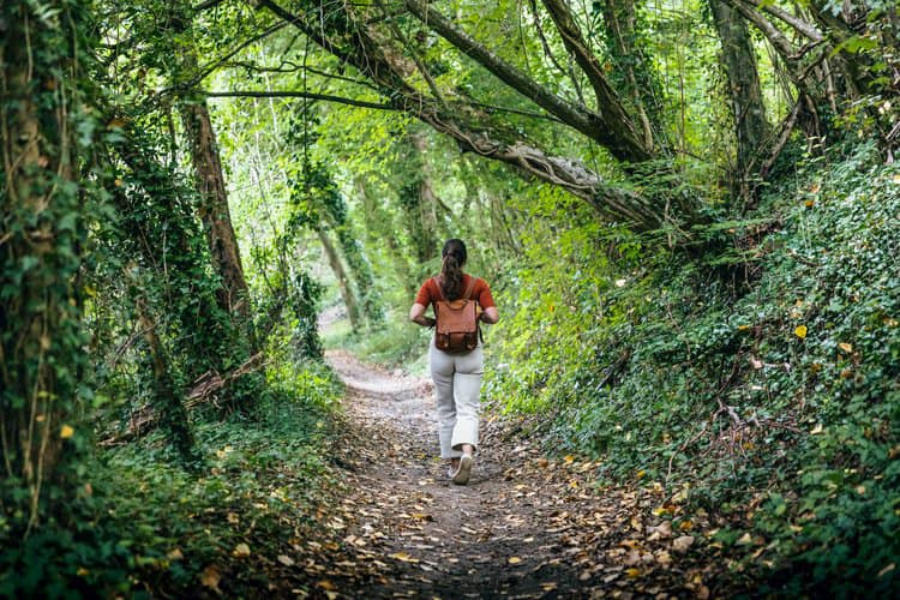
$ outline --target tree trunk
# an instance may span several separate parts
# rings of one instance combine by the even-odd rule
[[[322,245],[331,268],[337,281],[341,296],[347,310],[352,330],[358,332],[361,326],[361,314],[358,302],[338,253],[327,233],[321,226],[317,226],[315,229]]]
[[[656,82],[650,67],[637,43],[636,14],[633,0],[604,0],[603,5],[603,22],[607,34],[609,51],[623,79],[623,90],[633,103],[641,127],[645,145],[649,148],[665,147],[664,133],[660,123],[659,99],[655,96],[658,92]]]
[[[370,244],[384,244],[389,255],[410,297],[416,293],[418,282],[413,279],[406,253],[399,245],[395,236],[391,234],[394,226],[392,216],[384,211],[372,198],[364,177],[356,177],[354,186],[363,203],[367,239]]]
[[[349,222],[335,223],[335,230],[342,253],[346,261],[356,285],[362,305],[362,310],[370,327],[371,326],[384,320],[384,314],[380,296],[375,286],[374,276],[371,265],[364,253],[363,248],[353,233]]]
[[[114,147],[130,172],[130,179],[144,194],[121,187],[113,188],[111,195],[112,202],[119,214],[119,224],[126,237],[125,243],[133,244],[135,260],[152,272],[153,276],[165,290],[163,307],[156,307],[175,317],[182,330],[194,333],[186,338],[179,350],[191,358],[187,362],[192,368],[185,374],[190,380],[211,369],[222,371],[227,362],[243,362],[246,358],[239,331],[231,326],[230,319],[217,308],[219,293],[209,280],[204,234],[195,214],[192,190],[180,186],[172,169],[162,165],[150,154],[152,150],[136,129],[126,124]]]
[[[152,365],[155,387],[153,408],[159,423],[163,427],[185,464],[190,466],[195,465],[198,459],[189,423],[187,411],[182,401],[182,392],[178,388],[170,371],[164,347],[156,331],[156,325],[149,312],[144,297],[139,295],[134,302],[139,325],[147,343]]]
[[[252,335],[249,322],[250,310],[250,296],[241,261],[238,243],[231,219],[226,186],[217,143],[206,100],[201,98],[193,99],[184,99],[180,108],[183,124],[190,148],[192,163],[201,200],[199,215],[205,227],[213,268],[223,281],[219,300],[220,306],[230,314],[237,315],[244,320],[248,333]],[[172,16],[172,34],[177,38],[172,50],[181,58],[174,71],[172,79],[177,85],[190,80],[198,73],[198,55],[191,35],[190,4],[183,0],[175,6]]]
[[[39,524],[44,499],[43,484],[61,474],[63,465],[78,455],[74,444],[63,454],[65,439],[78,432],[71,421],[76,411],[85,365],[81,304],[75,284],[86,236],[83,196],[89,193],[76,177],[77,155],[87,148],[76,146],[72,133],[79,126],[95,127],[73,84],[85,75],[77,69],[87,58],[74,41],[83,42],[82,24],[77,20],[85,9],[77,2],[48,0],[39,6],[25,1],[5,1],[0,8],[0,21],[4,28],[0,45],[0,136],[3,182],[0,192],[0,333],[0,436],[5,484],[0,490],[1,516],[15,532],[26,532]],[[57,502],[63,501],[71,490],[63,483],[57,490]],[[25,499],[6,495],[20,491],[18,485],[25,487]]]
[[[420,131],[407,135],[407,158],[403,175],[404,183],[399,189],[400,203],[404,209],[409,236],[413,243],[416,259],[420,266],[435,258],[437,251],[437,214],[436,207],[437,201],[432,188],[424,153],[427,147],[427,139]]]
[[[205,227],[214,269],[222,279],[223,287],[220,303],[222,308],[233,314],[237,314],[246,319],[250,315],[249,290],[245,279],[237,240],[230,216],[226,186],[213,128],[206,102],[202,100],[183,105],[182,115],[186,133],[190,141],[192,161],[201,198],[200,215]]]
[[[753,44],[747,25],[740,13],[723,0],[710,0],[714,23],[721,42],[721,61],[727,77],[734,122],[737,151],[735,172],[740,182],[750,170],[767,137],[769,130],[757,68]]]

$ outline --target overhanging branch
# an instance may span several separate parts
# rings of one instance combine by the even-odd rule
[[[476,40],[455,26],[452,22],[421,0],[405,0],[406,6],[416,18],[464,54],[471,58],[521,95],[559,118],[562,122],[604,146],[616,157],[627,162],[641,162],[651,158],[650,152],[643,146],[635,132],[630,120],[614,97],[614,92],[609,88],[603,97],[598,99],[600,115],[581,105],[570,102],[552,93],[517,68],[502,59]]]
[[[256,90],[246,90],[244,91],[198,91],[198,93],[209,98],[243,97],[258,98],[303,98],[331,102],[365,108],[396,111],[400,110],[396,105],[365,101],[331,95],[299,91],[278,91]]]

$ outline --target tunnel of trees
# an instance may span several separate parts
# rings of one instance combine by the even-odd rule
[[[900,278],[896,274],[900,212],[900,18],[893,0],[135,0],[5,0],[0,11],[0,131],[3,152],[0,225],[0,423],[4,475],[0,492],[0,595],[221,592],[215,557],[233,552],[235,538],[216,529],[275,494],[269,482],[288,467],[302,482],[291,510],[312,515],[316,490],[335,478],[328,445],[339,436],[341,387],[323,356],[338,347],[377,363],[424,373],[427,335],[404,320],[420,281],[439,270],[441,243],[454,236],[471,242],[471,269],[490,280],[505,318],[487,334],[489,364],[483,395],[496,411],[531,423],[517,434],[543,440],[547,452],[603,459],[599,481],[663,488],[667,497],[722,518],[716,543],[751,577],[773,578],[796,591],[895,589],[898,584],[900,457]],[[259,540],[284,529],[284,517],[271,508],[253,517]],[[188,562],[171,550],[198,546]]]

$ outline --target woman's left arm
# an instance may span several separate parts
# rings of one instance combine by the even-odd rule
[[[409,318],[412,322],[424,327],[432,327],[436,324],[436,320],[433,318],[425,316],[426,306],[419,303],[414,303],[410,309]]]

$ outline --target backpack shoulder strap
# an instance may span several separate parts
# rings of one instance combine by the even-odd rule
[[[437,291],[438,297],[439,300],[444,301],[445,299],[441,287],[440,280],[439,276],[434,276],[432,280]]]
[[[474,291],[476,285],[478,281],[478,277],[471,276],[470,282],[463,297],[466,301],[467,300],[471,299],[471,296]]]

